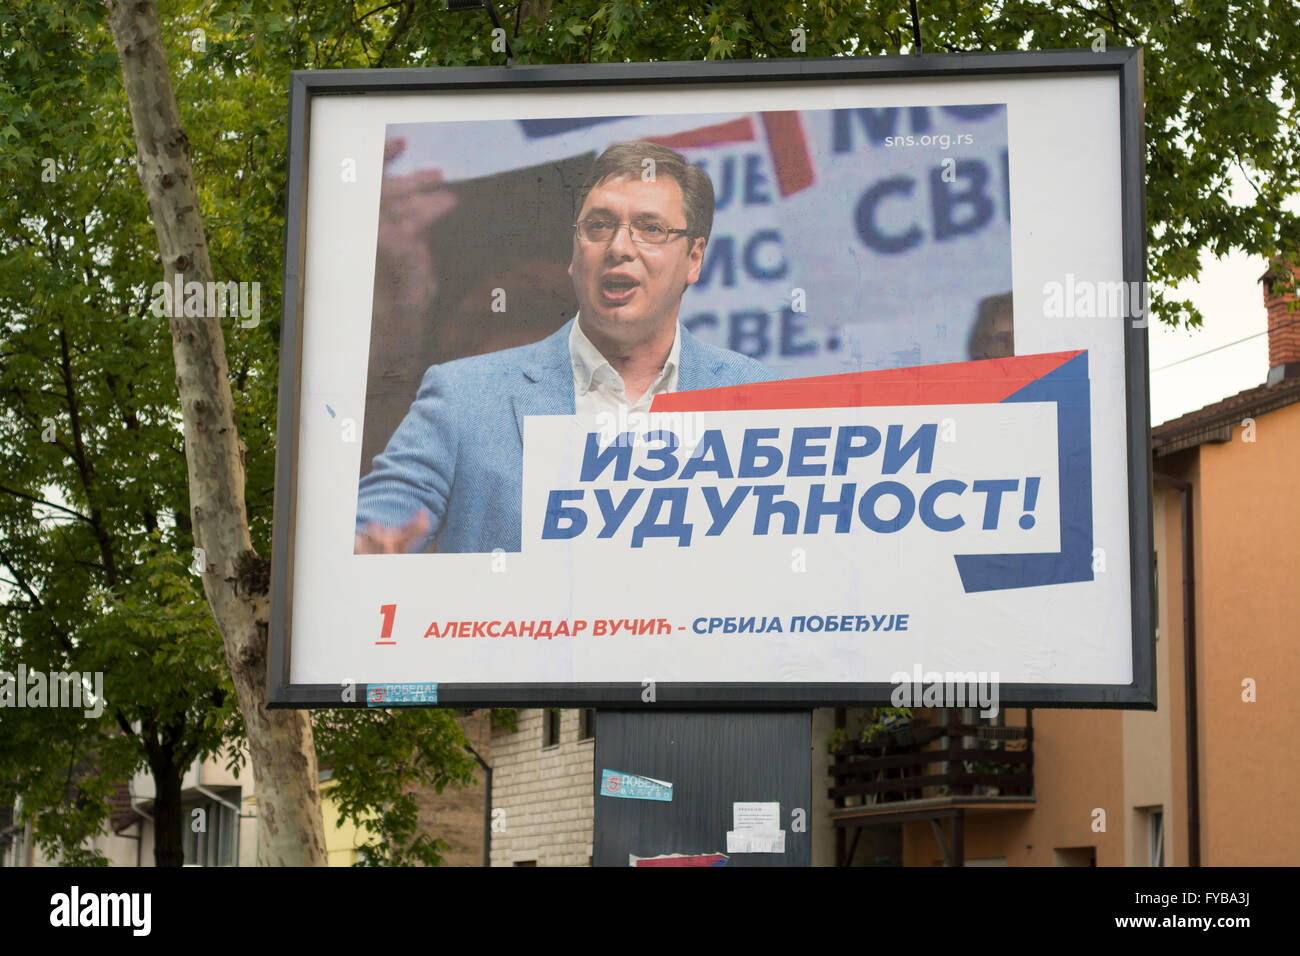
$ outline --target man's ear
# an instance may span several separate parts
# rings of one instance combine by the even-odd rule
[[[706,241],[705,237],[695,237],[692,241],[693,245],[688,255],[688,264],[687,285],[693,284],[698,281],[700,275]]]

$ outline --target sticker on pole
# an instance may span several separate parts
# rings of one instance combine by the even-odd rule
[[[370,684],[367,689],[366,701],[368,707],[419,706],[437,704],[437,682],[409,682],[407,683],[386,683]]]
[[[668,802],[672,801],[672,784],[661,780],[603,769],[600,792],[605,796]]]

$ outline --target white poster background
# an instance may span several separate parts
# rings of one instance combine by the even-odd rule
[[[296,512],[292,591],[290,683],[411,681],[540,682],[629,681],[887,682],[900,669],[997,671],[1003,682],[1128,684],[1132,679],[1123,319],[1064,319],[1043,317],[1044,284],[1075,277],[1113,281],[1122,277],[1118,79],[1110,75],[1029,77],[675,87],[661,90],[552,90],[315,97],[311,106]],[[360,442],[344,440],[347,419],[359,425],[364,406],[383,142],[390,122],[627,114],[631,97],[639,114],[1006,103],[1007,107],[1016,354],[1089,349],[1094,542],[1105,568],[1090,582],[980,593],[945,603],[934,582],[921,575],[890,603],[925,602],[930,618],[923,637],[848,634],[747,637],[691,635],[690,668],[680,666],[678,641],[640,642],[613,661],[598,661],[589,641],[425,640],[431,617],[444,620],[573,618],[578,591],[586,617],[660,617],[678,594],[699,586],[719,615],[762,613],[745,595],[760,594],[785,616],[862,603],[874,569],[810,552],[806,574],[793,571],[789,541],[757,539],[740,565],[698,559],[693,549],[666,548],[651,573],[642,568],[595,578],[583,568],[557,563],[553,554],[360,556],[352,554]],[[397,603],[393,645],[377,646],[382,605]],[[339,175],[345,160],[356,161],[357,182]]]

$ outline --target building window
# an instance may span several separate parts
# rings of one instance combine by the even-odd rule
[[[518,867],[537,867],[537,860],[523,860],[521,861],[515,861],[513,866]]]
[[[238,855],[240,816],[235,809],[213,799],[184,804],[183,810],[184,842],[184,861],[185,865],[216,867],[237,865]],[[225,800],[235,804],[239,799],[239,789],[230,794],[222,794]]]
[[[580,711],[579,720],[578,741],[594,740],[595,735],[595,728],[596,712],[594,708],[585,708]]]
[[[1162,808],[1157,808],[1149,811],[1148,816],[1149,838],[1149,865],[1153,867],[1165,867],[1164,852],[1163,814]]]
[[[559,708],[548,708],[543,711],[542,745],[543,749],[559,745],[560,740],[560,732],[561,712]]]
[[[1052,866],[1057,867],[1096,867],[1096,848],[1091,846],[1056,848],[1052,850],[1053,859]]]

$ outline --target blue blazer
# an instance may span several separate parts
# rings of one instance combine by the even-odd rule
[[[522,438],[525,415],[571,415],[575,413],[573,370],[568,342],[573,319],[541,342],[435,365],[427,370],[411,408],[359,486],[356,530],[374,521],[394,528],[406,524],[422,507],[428,513],[431,533],[414,548],[423,552],[435,536],[441,553],[521,550]],[[714,388],[772,380],[777,376],[761,364],[736,352],[709,346],[682,327],[678,374],[678,391]]]

